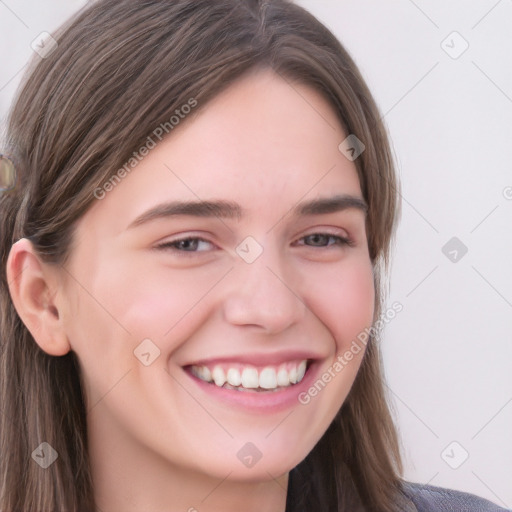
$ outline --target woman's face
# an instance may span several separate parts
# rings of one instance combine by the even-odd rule
[[[94,452],[106,458],[122,452],[127,462],[135,454],[186,470],[221,477],[254,480],[285,474],[305,457],[326,430],[345,399],[360,366],[363,350],[341,366],[339,362],[359,333],[372,324],[374,308],[374,283],[365,230],[365,212],[359,205],[363,200],[355,166],[337,147],[347,137],[325,99],[306,86],[288,83],[268,70],[245,77],[185,121],[151,151],[126,178],[90,209],[77,226],[75,243],[65,274],[66,307],[63,319],[69,340],[81,363],[88,401],[88,429]],[[202,202],[215,203],[210,209]]]

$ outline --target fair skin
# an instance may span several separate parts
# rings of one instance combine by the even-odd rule
[[[364,210],[354,205],[363,200],[355,166],[337,148],[346,137],[330,105],[307,85],[291,84],[269,71],[260,71],[239,80],[173,131],[116,188],[95,204],[79,221],[70,258],[62,268],[41,262],[27,239],[14,244],[8,264],[11,293],[18,312],[41,348],[54,356],[76,351],[86,386],[89,446],[96,501],[101,512],[178,512],[285,511],[288,472],[307,455],[326,430],[347,395],[360,366],[362,351],[305,406],[297,395],[308,390],[348,348],[357,335],[372,323],[374,310],[373,272],[367,245]],[[303,360],[312,360],[301,383],[280,387],[279,391],[246,392],[209,385],[191,374],[191,365],[241,369],[284,368],[291,372]],[[242,217],[185,215],[161,216],[131,225],[141,215],[161,203],[204,200],[234,202],[243,209]],[[301,214],[294,211],[299,203],[336,197],[355,198],[331,212]],[[161,354],[146,366],[133,353],[146,338],[152,341],[141,351],[153,357],[156,346]],[[201,239],[163,248],[159,244],[193,237]],[[263,252],[251,263],[246,258],[256,255],[259,246]]]

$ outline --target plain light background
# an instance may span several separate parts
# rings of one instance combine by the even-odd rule
[[[406,479],[472,492],[512,509],[512,114],[512,0],[449,1],[403,0],[298,0],[299,4],[307,8],[333,31],[353,56],[375,97],[390,132],[402,185],[403,213],[395,247],[388,304],[399,301],[404,309],[387,325],[382,343],[388,384],[404,446]],[[87,3],[82,0],[0,0],[0,118],[2,123],[32,50],[31,43],[41,32],[52,32],[63,20]]]

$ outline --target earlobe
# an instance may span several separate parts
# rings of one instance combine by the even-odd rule
[[[7,279],[11,297],[18,314],[40,348],[47,353],[54,356],[62,356],[69,352],[70,346],[63,324],[63,320],[56,303],[56,298],[59,291],[56,275],[40,258],[36,253],[31,242],[26,239],[21,239],[12,246],[7,263]]]

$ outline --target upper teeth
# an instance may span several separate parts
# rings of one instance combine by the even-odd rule
[[[216,365],[211,369],[206,366],[191,366],[191,372],[200,379],[207,382],[211,382],[220,387],[224,386],[226,383],[234,387],[240,387],[248,389],[253,389],[260,388],[269,390],[296,384],[302,380],[306,371],[307,361],[305,360],[299,362],[285,363],[278,366],[267,366],[259,370],[253,366],[237,365]]]

